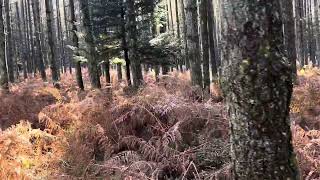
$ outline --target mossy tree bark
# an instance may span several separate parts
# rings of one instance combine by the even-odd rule
[[[0,5],[0,91],[2,91],[6,92],[9,90],[8,79],[7,69],[6,65],[5,52],[5,39],[4,26],[4,22],[2,14],[3,6],[1,2]]]
[[[198,18],[197,5],[197,1],[195,0],[184,0],[185,9],[185,13],[186,21],[185,19],[187,30],[186,34],[187,38],[188,54],[190,60],[191,68],[191,77],[192,85],[202,87],[202,76],[201,63],[200,46],[198,26]]]
[[[223,71],[221,83],[226,98],[231,125],[231,134],[233,169],[233,175],[235,180],[260,179],[298,179],[297,166],[291,142],[292,138],[291,136],[289,116],[289,108],[293,89],[292,80],[292,67],[290,62],[285,53],[283,30],[283,23],[281,17],[281,0],[254,1],[250,0],[225,0],[223,6],[224,13],[223,28]]]

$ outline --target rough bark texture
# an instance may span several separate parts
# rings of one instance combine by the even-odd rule
[[[90,17],[88,0],[80,0],[80,7],[82,11],[83,17],[83,24],[84,28],[83,29],[85,38],[84,38],[87,45],[87,49],[88,51],[87,55],[88,63],[89,74],[92,88],[101,88],[100,78],[99,75],[98,70],[97,53],[95,49],[94,39],[92,30],[91,26],[91,22]]]
[[[6,35],[7,33],[6,41],[7,55],[6,55],[8,71],[9,80],[10,82],[14,82],[15,81],[14,76],[14,54],[13,49],[12,32],[11,28],[10,5],[10,1],[8,0],[6,0],[4,1],[5,5],[6,23]]]
[[[282,25],[280,0],[255,1],[251,0],[225,0],[223,6],[223,40],[222,44],[224,65],[221,83],[226,98],[231,125],[231,134],[233,169],[234,179],[238,180],[259,179],[277,179],[281,180],[286,179],[298,179],[297,166],[291,142],[291,136],[289,116],[289,107],[293,88],[292,81],[292,68],[284,50],[284,41]]]
[[[72,36],[72,45],[77,48],[79,48],[79,41],[76,33],[77,31],[76,22],[75,9],[74,4],[74,0],[69,0],[70,13],[72,25],[72,32],[71,30]],[[75,65],[76,75],[77,83],[78,87],[82,90],[84,90],[84,86],[81,69],[81,64],[78,60],[76,63],[75,61]],[[73,60],[75,60],[75,57],[79,55],[77,51],[74,51],[73,54]]]
[[[137,39],[138,31],[137,33],[136,21],[135,2],[134,0],[127,0],[127,6],[128,28],[129,48],[130,46],[129,54],[129,58],[131,62],[132,78],[133,82],[133,86],[137,88],[138,87],[143,83],[143,79],[141,65],[140,59],[138,55],[137,48],[138,48]]]
[[[188,56],[190,60],[191,68],[191,77],[192,85],[202,87],[202,76],[201,63],[201,59],[199,41],[198,20],[197,5],[197,1],[195,0],[184,0],[186,19],[187,33],[186,31],[187,40],[188,52]]]
[[[35,56],[37,59],[37,66],[39,71],[41,75],[42,80],[45,81],[47,80],[44,63],[44,60],[42,52],[41,39],[40,35],[41,31],[40,22],[40,10],[39,1],[37,0],[32,0],[32,9],[33,13],[34,25],[35,33],[34,31],[35,39],[35,43],[36,51],[35,51],[37,55]]]
[[[5,91],[5,92],[9,90],[8,81],[8,77],[6,65],[5,52],[5,38],[4,27],[4,23],[3,16],[1,16],[0,17],[0,91]],[[2,14],[2,11],[3,7],[2,3],[0,3],[0,15]]]
[[[208,7],[207,9],[208,4],[208,0],[201,0],[200,9],[200,13],[201,31],[202,54],[203,72],[203,88],[210,91],[210,77],[209,50],[209,41],[208,36],[209,38],[208,27]]]
[[[54,28],[53,17],[53,5],[52,0],[45,0],[46,13],[47,23],[47,28],[48,42],[50,50],[50,55],[49,60],[50,68],[52,75],[52,79],[54,84],[57,84],[59,80],[59,72],[56,61],[56,44],[54,41],[55,37],[52,30]]]
[[[285,0],[283,5],[280,7],[283,7],[283,12],[284,26],[285,34],[284,32],[285,38],[285,42],[287,54],[287,56],[292,66],[292,70],[293,80],[295,83],[297,80],[297,69],[296,64],[297,56],[296,43],[295,26],[294,15],[293,10],[294,12],[293,4],[293,0]]]

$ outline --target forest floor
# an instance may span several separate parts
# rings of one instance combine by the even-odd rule
[[[79,92],[74,79],[71,75],[62,75],[61,90],[54,89],[49,83],[44,83],[38,78],[19,83],[11,87],[11,93],[7,95],[0,95],[0,179],[174,179],[230,179],[229,137],[227,117],[220,90],[212,84],[212,92],[211,98],[201,99],[201,91],[190,86],[189,74],[176,72],[161,78],[159,83],[154,82],[153,78],[150,74],[145,76],[146,85],[137,92],[132,91],[122,83],[118,83],[114,74],[112,87],[106,87],[101,90]],[[299,72],[299,85],[295,87],[291,115],[294,145],[298,160],[302,179],[320,179],[320,69],[308,69]]]

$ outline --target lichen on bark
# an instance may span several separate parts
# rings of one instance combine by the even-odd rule
[[[281,13],[280,0],[264,0],[260,1],[252,0],[225,0],[223,7],[223,15],[224,19],[223,30],[223,71],[221,83],[228,106],[228,111],[230,118],[233,167],[233,171],[234,179],[298,179],[298,173],[296,165],[293,160],[295,158],[291,142],[291,135],[289,117],[289,107],[293,88],[292,83],[292,72],[291,65],[285,53],[284,48]]]

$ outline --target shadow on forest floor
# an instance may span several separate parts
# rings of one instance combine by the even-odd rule
[[[3,131],[11,126],[18,124],[22,119],[31,123],[33,128],[39,128],[39,120],[38,115],[42,110],[44,108],[49,105],[56,103],[58,99],[54,95],[54,93],[50,93],[49,87],[47,87],[44,83],[36,81],[31,84],[25,83],[19,85],[19,87],[12,87],[12,91],[8,94],[0,94],[0,127]]]

